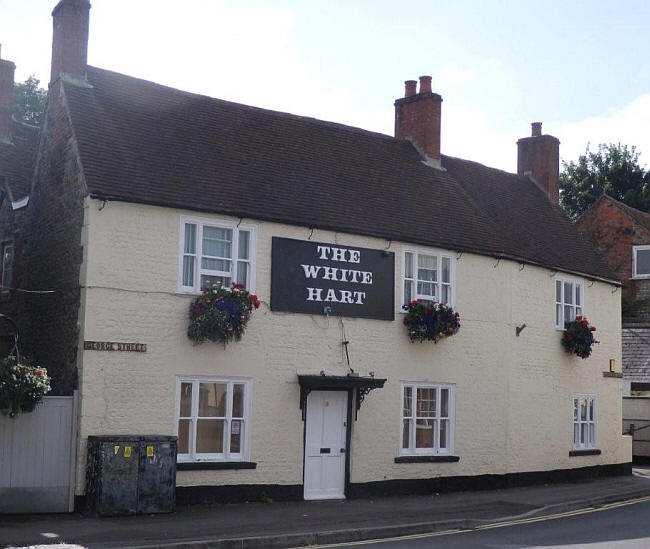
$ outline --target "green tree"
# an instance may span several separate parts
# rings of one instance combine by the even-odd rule
[[[643,211],[650,211],[650,174],[639,163],[639,154],[634,146],[609,143],[611,144],[599,144],[597,152],[591,152],[588,145],[584,155],[580,156],[577,162],[563,162],[563,169],[560,175],[560,206],[571,219],[575,219],[592,205],[601,195],[606,194],[630,206]]]
[[[34,126],[40,126],[46,103],[47,91],[39,87],[40,81],[33,75],[23,82],[14,84],[14,90],[15,102],[14,115],[15,119]]]

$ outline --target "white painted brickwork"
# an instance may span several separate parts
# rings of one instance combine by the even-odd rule
[[[585,311],[601,342],[587,361],[566,354],[560,344],[560,333],[554,328],[554,279],[551,270],[513,263],[465,253],[456,262],[457,308],[463,317],[460,333],[437,344],[409,342],[400,313],[394,322],[344,318],[352,366],[363,375],[370,371],[388,379],[384,389],[372,391],[366,398],[352,431],[351,482],[546,470],[631,461],[630,439],[621,436],[621,381],[601,376],[612,358],[621,365],[620,322],[620,291],[605,283],[585,283]],[[76,493],[83,493],[86,437],[95,434],[174,434],[175,379],[178,374],[250,377],[253,381],[251,460],[258,463],[256,470],[179,471],[178,485],[302,483],[303,435],[296,373],[347,374],[338,319],[269,311],[272,235],[307,240],[310,229],[270,223],[258,223],[256,292],[264,304],[255,312],[243,340],[226,346],[208,343],[194,346],[186,336],[188,307],[192,297],[175,293],[178,285],[179,218],[192,212],[114,202],[87,200],[84,236],[85,263],[81,275],[86,304],[81,309],[81,339],[147,343],[147,353],[80,351],[81,407],[81,444]],[[455,454],[461,457],[459,463],[396,464],[400,431],[400,380],[456,383]],[[569,458],[572,442],[572,393],[598,394],[598,445],[603,455]],[[315,230],[312,240],[373,248],[386,248],[387,241]],[[401,272],[401,243],[393,242],[390,249],[396,253],[396,274]],[[396,303],[401,299],[400,280],[396,275]],[[520,337],[515,337],[515,325],[527,324]]]

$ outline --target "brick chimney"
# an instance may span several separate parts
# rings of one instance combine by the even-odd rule
[[[79,80],[84,80],[86,76],[87,56],[89,28],[89,16],[90,4],[88,0],[60,0],[52,12],[53,22],[53,34],[51,76],[50,84],[57,80],[62,73],[73,77]]]
[[[535,181],[548,195],[549,199],[554,205],[558,205],[559,201],[559,140],[554,136],[542,134],[542,122],[533,122],[531,137],[522,138],[517,141],[518,153],[517,174],[532,177]]]
[[[417,93],[417,82],[413,80],[405,81],[405,97],[395,100],[395,138],[400,139],[410,139],[431,166],[440,167],[441,96],[432,92],[430,76],[420,76],[419,81],[419,93]]]
[[[15,64],[10,61],[1,59],[0,54],[0,141],[12,142],[12,114],[14,107],[14,82]]]

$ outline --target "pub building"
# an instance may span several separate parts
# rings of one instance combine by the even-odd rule
[[[532,134],[517,141],[517,174],[441,154],[441,96],[432,91],[430,76],[406,81],[404,96],[395,101],[395,136],[192,94],[86,64],[89,5],[86,0],[61,0],[54,12],[54,54],[47,110],[29,206],[30,235],[49,230],[51,248],[25,243],[24,287],[76,287],[79,292],[54,294],[47,303],[31,299],[26,315],[66,315],[39,324],[40,334],[25,332],[25,344],[58,381],[59,394],[80,391],[75,494],[84,497],[87,438],[94,435],[174,435],[178,437],[176,493],[178,503],[272,499],[334,499],[512,485],[594,475],[629,474],[631,440],[621,435],[621,379],[603,376],[611,360],[621,363],[620,290],[615,277],[558,208],[559,141],[534,122]],[[234,287],[233,294],[256,294],[241,340],[197,343],[188,337],[189,315],[210,292]],[[460,329],[443,329],[434,340],[419,341],[405,321],[410,304],[444,309],[460,321]],[[598,328],[598,343],[587,360],[567,352],[561,343],[567,323],[584,316]],[[80,251],[75,270],[47,254],[67,249]],[[65,353],[56,365],[45,343],[56,337]],[[436,330],[432,316],[422,319],[421,329]]]

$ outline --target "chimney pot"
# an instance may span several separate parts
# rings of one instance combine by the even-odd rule
[[[543,135],[542,134],[542,122],[533,122],[531,123],[532,131],[532,136],[534,137]]]
[[[421,76],[419,77],[420,85],[420,89],[419,93],[431,93],[432,91],[432,77],[430,76]]]
[[[0,59],[0,137],[5,139],[11,141],[12,137],[12,130],[13,122],[12,115],[14,104],[14,84],[15,64],[7,60]]]
[[[417,81],[413,80],[408,80],[406,81],[405,82],[405,97],[411,97],[417,94]]]

